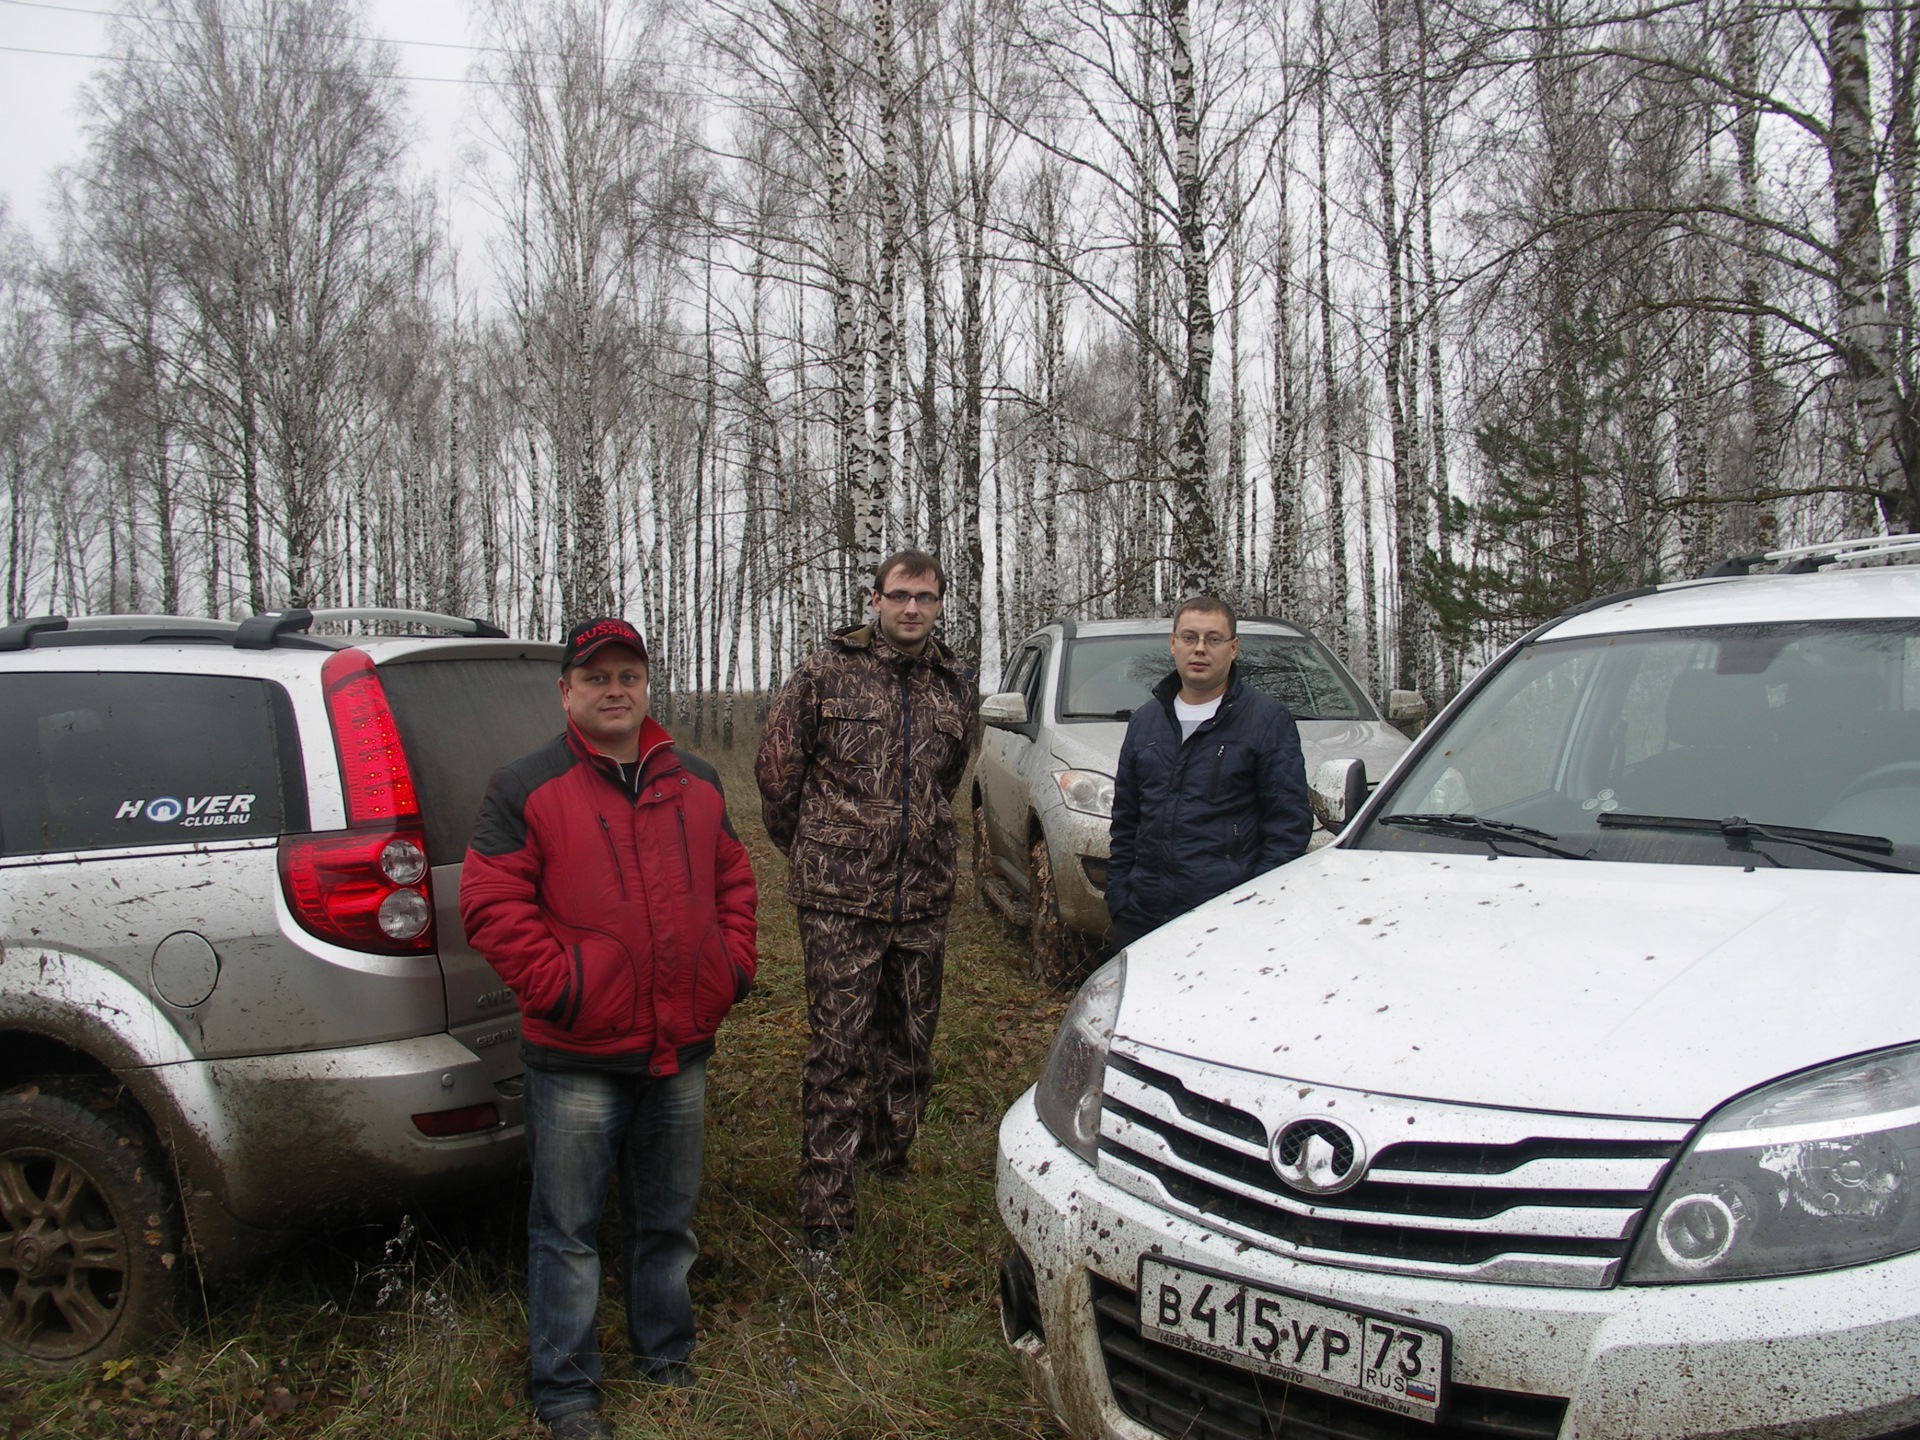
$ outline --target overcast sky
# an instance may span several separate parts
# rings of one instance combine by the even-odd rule
[[[85,147],[78,107],[80,89],[101,64],[113,0],[0,0],[0,191],[15,222],[47,241],[51,175],[56,167],[79,159]],[[465,119],[474,90],[463,82],[471,62],[468,0],[370,0],[368,8],[372,32],[397,45],[399,71],[405,77],[418,142],[412,154],[418,168],[439,177],[443,191],[456,170],[457,149],[470,138]],[[462,215],[463,229],[472,216]]]

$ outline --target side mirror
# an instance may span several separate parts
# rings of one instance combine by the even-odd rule
[[[1416,690],[1395,689],[1389,692],[1387,707],[1388,720],[1395,724],[1423,722],[1429,715],[1429,706],[1424,697]]]
[[[1317,819],[1331,833],[1339,833],[1365,802],[1368,792],[1368,779],[1364,761],[1356,758],[1325,760],[1315,767],[1309,786],[1311,805]]]
[[[980,719],[986,725],[1004,729],[1018,729],[1030,723],[1024,694],[1020,692],[1001,692],[987,697],[981,704]]]

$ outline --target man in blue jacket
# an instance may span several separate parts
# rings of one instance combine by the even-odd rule
[[[1232,607],[1216,596],[1201,593],[1183,602],[1175,614],[1170,644],[1175,671],[1153,689],[1153,701],[1133,711],[1117,768],[1106,898],[1112,921],[1111,942],[1117,950],[1183,912],[1305,852],[1313,825],[1297,725],[1284,703],[1249,686],[1237,673],[1237,621]]]

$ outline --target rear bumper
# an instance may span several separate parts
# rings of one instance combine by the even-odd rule
[[[1036,1116],[1030,1092],[1014,1104],[1001,1125],[997,1194],[1003,1220],[1034,1269],[1043,1337],[1016,1338],[1013,1348],[1033,1389],[1080,1440],[1148,1440],[1186,1427],[1142,1424],[1116,1399],[1094,1303],[1096,1288],[1132,1294],[1140,1255],[1148,1251],[1278,1288],[1444,1326],[1453,1338],[1450,1381],[1458,1390],[1543,1398],[1544,1431],[1563,1440],[1760,1440],[1861,1440],[1892,1435],[1920,1419],[1920,1254],[1854,1269],[1773,1281],[1589,1291],[1489,1285],[1376,1274],[1301,1263],[1230,1239],[1119,1190],[1054,1140]],[[1171,1370],[1199,1377],[1191,1390],[1205,1394],[1205,1373],[1175,1351],[1152,1347]],[[1438,1427],[1408,1421],[1408,1431],[1441,1440],[1452,1431],[1444,1418]],[[1550,1418],[1565,1401],[1557,1430]]]
[[[443,1033],[358,1047],[163,1065],[149,1068],[139,1079],[164,1091],[171,1104],[149,1107],[202,1192],[242,1226],[271,1230],[294,1230],[328,1218],[373,1213],[499,1182],[517,1172],[524,1155],[524,1107],[515,1084],[495,1085],[483,1060],[450,1035]],[[497,1107],[502,1124],[474,1134],[431,1140],[413,1124],[413,1115],[487,1104]]]

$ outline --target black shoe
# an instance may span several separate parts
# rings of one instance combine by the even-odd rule
[[[567,1413],[549,1422],[548,1428],[553,1440],[613,1440],[613,1433],[596,1409],[583,1409]]]

